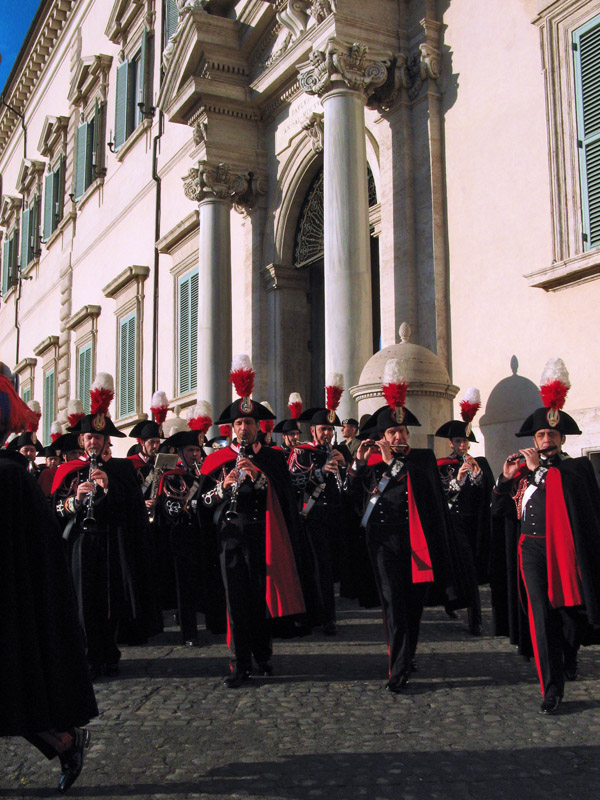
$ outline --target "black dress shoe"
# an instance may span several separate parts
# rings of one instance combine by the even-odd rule
[[[108,664],[105,666],[104,673],[107,677],[115,677],[119,675],[120,671],[119,665],[117,662],[112,664]]]
[[[223,685],[227,688],[238,688],[252,679],[249,670],[237,670],[224,678]]]
[[[397,694],[401,693],[408,682],[408,675],[402,675],[398,678],[392,679],[386,684],[386,690],[392,693]]]
[[[83,766],[84,752],[90,745],[91,735],[86,729],[74,728],[74,740],[71,749],[59,756],[62,769],[62,773],[58,785],[58,791],[63,794],[67,792],[80,774]]]
[[[552,715],[557,713],[560,703],[561,697],[554,695],[548,695],[543,701],[540,706],[540,713],[548,715]]]
[[[482,629],[480,625],[472,625],[469,627],[469,631],[470,635],[475,636],[482,636]]]
[[[269,662],[261,662],[257,664],[257,669],[253,674],[260,676],[273,676],[273,665]]]
[[[337,634],[337,627],[335,621],[329,621],[323,625],[323,633],[328,636],[333,636]]]
[[[451,619],[455,620],[459,618],[457,614],[454,610],[449,607],[445,607],[445,612],[447,616]]]
[[[578,662],[576,658],[573,660],[565,661],[564,668],[564,674],[566,679],[570,681],[576,680],[578,676]]]

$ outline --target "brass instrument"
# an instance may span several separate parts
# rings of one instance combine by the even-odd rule
[[[154,502],[157,497],[161,478],[164,472],[174,468],[177,463],[179,457],[175,454],[159,453],[156,457],[154,465],[154,472],[149,499]],[[156,505],[148,511],[149,524],[153,524],[156,516]]]
[[[93,530],[96,526],[96,520],[94,516],[94,502],[97,486],[96,481],[92,480],[92,474],[98,467],[98,451],[94,450],[90,450],[90,463],[88,477],[88,482],[92,482],[92,488],[85,498],[84,503],[86,506],[86,513],[82,523],[82,528],[85,530]]]
[[[231,489],[230,502],[224,518],[228,521],[235,521],[238,516],[237,508],[239,489],[240,485],[245,477],[238,473],[238,479]],[[234,469],[238,470],[239,462],[246,457],[246,450],[247,442],[245,438],[241,438],[239,445],[239,451],[236,460]]]

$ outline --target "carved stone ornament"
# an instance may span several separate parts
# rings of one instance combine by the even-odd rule
[[[311,145],[314,152],[319,153],[323,152],[324,146],[324,128],[323,113],[312,112],[307,118],[302,126],[302,130],[306,131],[311,140]]]
[[[320,23],[332,13],[335,11],[335,4],[334,0],[311,0],[310,16],[315,20],[318,25]]]
[[[181,32],[187,18],[191,14],[204,14],[208,13],[206,10],[210,0],[176,0],[178,11],[178,20],[176,29],[169,39],[162,56],[162,65],[165,73],[172,59],[177,42],[181,36]]]
[[[211,195],[222,200],[231,199],[236,210],[241,213],[247,213],[254,205],[259,195],[266,193],[266,185],[251,172],[244,174],[232,174],[230,168],[227,164],[221,163],[215,167],[204,161],[200,161],[197,167],[190,168],[188,174],[182,179],[184,183],[184,194],[188,199],[198,202]]]
[[[405,67],[406,75],[403,82],[408,85],[408,93],[410,101],[415,99],[419,93],[424,82],[429,79],[436,81],[441,77],[441,57],[440,52],[426,43],[421,43],[417,52],[412,53],[407,59]]]
[[[308,0],[289,0],[281,11],[277,13],[277,20],[292,34],[291,41],[294,41],[303,35],[306,31],[309,19],[310,3]]]
[[[390,58],[373,59],[367,58],[368,48],[365,44],[356,42],[350,45],[340,42],[334,38],[330,38],[325,51],[312,49],[308,62],[299,66],[299,82],[302,89],[307,93],[321,96],[331,89],[335,81],[342,81],[351,89],[370,94],[373,90],[386,82],[388,74],[387,69],[390,64]]]
[[[402,89],[408,91],[411,87],[411,79],[407,68],[408,56],[403,51],[395,55],[391,62],[388,72],[388,76],[384,84],[377,88],[370,96],[367,103],[368,107],[383,112],[387,112],[392,108]]]

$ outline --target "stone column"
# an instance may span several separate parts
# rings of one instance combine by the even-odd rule
[[[321,96],[324,112],[324,212],[325,358],[326,376],[333,372],[343,372],[346,388],[357,384],[362,368],[372,354],[372,313],[366,144],[364,110],[368,94],[387,80],[388,54],[380,54],[375,58],[367,58],[368,47],[361,43],[348,44],[332,38],[328,42],[325,51],[313,49],[309,62],[300,66],[299,82],[305,92]],[[340,404],[338,415],[342,417],[356,414],[356,405],[347,391]]]
[[[231,245],[230,216],[232,204],[248,191],[249,176],[231,174],[228,166],[222,163],[214,167],[202,160],[196,168],[192,168],[184,179],[184,192],[188,198],[198,201],[199,213],[199,296],[197,342],[198,355],[197,374],[197,397],[211,403],[214,420],[231,401],[231,389],[228,379],[232,356],[231,348],[232,330],[231,287]]]

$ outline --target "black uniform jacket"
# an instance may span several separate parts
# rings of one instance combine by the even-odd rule
[[[559,459],[554,465],[560,476],[560,480],[554,483],[555,488],[553,496],[546,495],[546,523],[555,518],[557,504],[565,509],[568,518],[560,529],[559,538],[567,542],[572,538],[581,582],[582,598],[587,624],[583,637],[583,644],[599,643],[600,639],[600,493],[589,458],[580,457]],[[530,657],[532,653],[526,610],[527,598],[518,567],[518,543],[520,535],[520,525],[513,496],[518,485],[517,481],[499,483],[492,494],[492,515],[505,518],[507,573],[510,580],[508,588],[509,618],[510,626],[509,633],[511,642],[518,645],[521,653]]]
[[[93,690],[89,679],[82,632],[78,622],[76,604],[59,529],[37,481],[26,470],[26,460],[18,454],[3,450],[0,454],[0,502],[2,510],[0,573],[0,639],[2,643],[2,655],[0,659],[0,735],[26,735],[54,728],[61,731],[85,724],[98,713]]]

